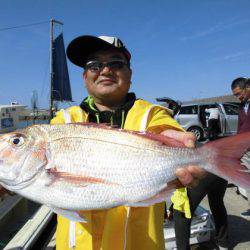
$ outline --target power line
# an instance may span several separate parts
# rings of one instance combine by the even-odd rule
[[[44,22],[39,22],[35,23],[27,24],[16,26],[8,27],[0,29],[0,31],[4,31],[7,30],[20,28],[32,26],[38,25],[46,23],[49,23],[49,21],[42,21]]]

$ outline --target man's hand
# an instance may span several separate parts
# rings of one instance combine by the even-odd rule
[[[181,183],[185,186],[193,187],[197,185],[198,184],[200,179],[204,178],[207,172],[203,169],[197,166],[188,166],[184,168],[180,168],[176,170],[176,175]],[[172,130],[166,130],[161,133],[161,134],[174,139],[178,141],[183,143],[186,147],[192,148],[196,146],[195,145],[196,138],[194,134],[190,132],[183,132]]]

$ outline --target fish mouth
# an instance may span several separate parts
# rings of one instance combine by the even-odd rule
[[[0,184],[6,188],[6,189],[10,189],[12,191],[22,189],[30,185],[34,182],[35,182],[37,178],[36,176],[39,176],[43,171],[43,170],[47,164],[47,161],[42,161],[35,167],[35,171],[30,171],[28,176],[25,177],[22,173],[23,165],[24,167],[27,160],[28,162],[29,158],[29,154],[27,154],[27,156],[22,159],[16,167],[15,165],[15,169],[20,169],[20,172],[16,174],[16,177],[14,178],[7,178],[3,176],[0,175]],[[2,160],[0,160],[0,168],[4,161]],[[32,152],[34,149],[30,151]]]
[[[34,182],[35,180],[36,179],[32,179],[25,181],[13,183],[14,182],[6,179],[2,179],[0,183],[3,187],[11,191],[19,190],[24,188],[28,186]]]
[[[20,175],[16,178],[15,179],[11,179],[1,178],[0,184],[7,189],[11,190],[12,191],[23,189],[30,185],[34,182],[35,182],[37,178],[34,177],[39,176],[42,174],[42,168],[47,164],[45,163],[44,163],[39,166],[39,170],[32,175],[31,175],[29,179],[23,180]]]

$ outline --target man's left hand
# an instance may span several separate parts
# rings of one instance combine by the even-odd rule
[[[207,172],[203,169],[197,166],[196,166],[191,165],[184,168],[180,168],[176,170],[176,175],[179,180],[184,186],[193,187],[197,185],[202,178],[204,178]],[[162,132],[161,134],[168,137],[172,138],[178,141],[183,143],[186,147],[193,148],[195,147],[195,144],[196,138],[194,134],[190,132],[183,132],[169,129]]]

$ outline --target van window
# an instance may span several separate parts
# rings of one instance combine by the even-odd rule
[[[229,115],[238,115],[238,106],[230,104],[223,104],[225,111],[226,114]]]
[[[198,107],[197,105],[194,105],[190,106],[185,106],[181,107],[179,114],[197,114],[198,112]]]

